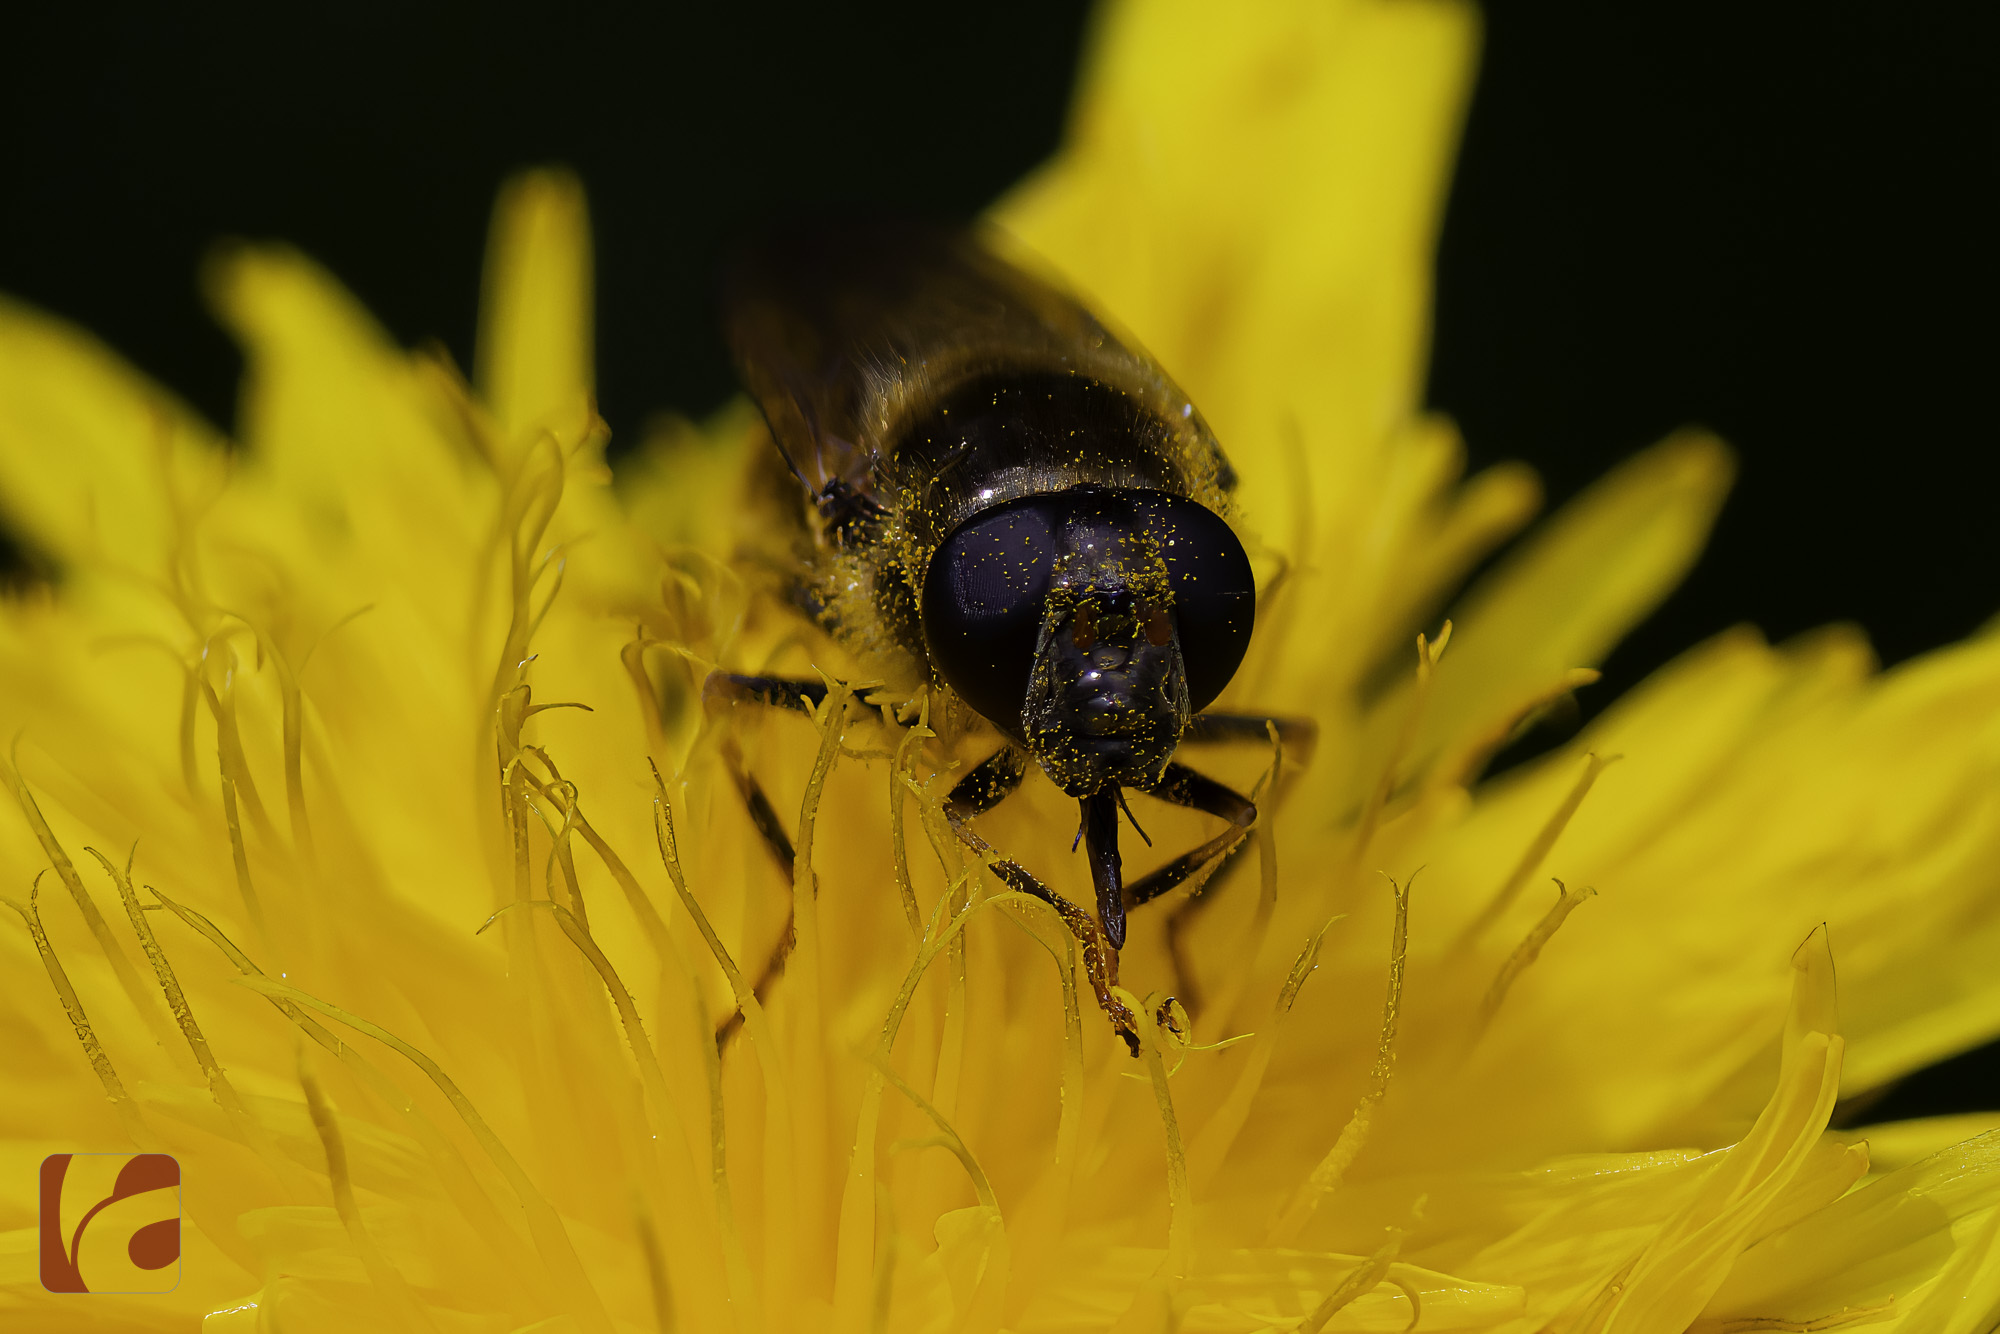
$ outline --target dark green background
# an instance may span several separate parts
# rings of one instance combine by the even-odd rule
[[[1748,619],[1778,638],[1836,618],[1861,622],[1890,662],[1963,636],[2000,607],[1993,464],[1995,49],[1986,7],[1641,3],[1502,6],[1489,10],[1487,53],[1444,233],[1432,402],[1461,421],[1476,462],[1525,457],[1563,498],[1635,448],[1688,421],[1715,427],[1741,451],[1743,478],[1694,577],[1613,659],[1586,712],[1701,636]],[[123,6],[45,7],[0,29],[0,287],[79,320],[226,426],[239,364],[194,290],[196,261],[217,236],[286,237],[326,262],[404,340],[440,337],[465,363],[493,187],[512,167],[559,160],[579,169],[591,192],[598,244],[600,380],[604,415],[626,440],[655,409],[707,410],[732,390],[708,304],[709,265],[730,234],[787,208],[864,204],[946,214],[972,213],[1055,147],[1085,23],[1078,6],[1024,0],[978,18],[938,4],[563,6],[559,15],[488,7],[200,5],[174,17]],[[1877,1115],[2000,1105],[2000,1049],[1991,1048],[1908,1082]]]

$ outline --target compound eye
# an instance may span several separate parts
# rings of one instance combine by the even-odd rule
[[[1008,735],[1017,735],[1057,550],[1058,504],[1052,497],[1037,496],[981,513],[954,531],[934,553],[925,572],[920,609],[927,649],[939,673],[969,705]],[[1079,624],[1079,637],[1089,632]]]
[[[1221,517],[1195,501],[1163,493],[1148,493],[1143,503],[1145,528],[1159,545],[1174,591],[1174,608],[1192,708],[1198,711],[1210,705],[1228,685],[1248,648],[1254,623],[1256,595],[1254,577],[1240,541]]]
[[[1143,619],[1143,628],[1147,641],[1155,647],[1163,646],[1169,642],[1173,632],[1171,621],[1165,608],[1158,605],[1151,605],[1146,609]]]

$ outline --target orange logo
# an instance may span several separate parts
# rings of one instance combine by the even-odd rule
[[[176,1159],[164,1154],[58,1154],[44,1159],[40,1173],[40,1269],[43,1286],[51,1292],[132,1293],[167,1293],[178,1285],[180,1274],[180,1170]]]

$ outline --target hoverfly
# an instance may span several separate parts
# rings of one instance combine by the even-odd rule
[[[1112,993],[1129,910],[1173,889],[1237,848],[1257,817],[1252,800],[1175,760],[1184,741],[1310,740],[1310,723],[1202,712],[1227,686],[1250,644],[1257,597],[1250,563],[1230,523],[1235,474],[1200,414],[1151,357],[1113,335],[1074,298],[1001,258],[972,232],[902,223],[786,235],[747,252],[724,283],[724,329],[739,370],[800,493],[803,559],[793,578],[794,600],[837,640],[898,684],[952,695],[999,733],[1001,746],[954,784],[944,807],[952,829],[1012,887],[1050,902],[1080,941],[1096,999],[1136,1055],[1135,1017]],[[1022,785],[1032,763],[1076,802],[1096,901],[1093,910],[1062,898],[1018,862],[999,857],[972,825]],[[1127,788],[1222,818],[1227,829],[1134,883],[1124,882],[1118,841]],[[824,698],[820,683],[717,674],[705,690],[712,704],[751,699],[783,707]],[[738,771],[757,826],[782,858],[790,851],[761,791]]]

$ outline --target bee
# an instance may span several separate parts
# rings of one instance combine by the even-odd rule
[[[1113,993],[1128,911],[1210,869],[1240,845],[1258,816],[1252,800],[1175,759],[1184,743],[1248,740],[1310,745],[1310,723],[1204,712],[1230,682],[1251,643],[1258,597],[1250,562],[1233,526],[1236,475],[1200,412],[1157,363],[1054,284],[1009,262],[972,230],[886,222],[777,236],[746,251],[724,280],[723,322],[737,368],[797,489],[801,561],[790,577],[795,602],[836,640],[896,685],[960,704],[998,733],[1000,746],[955,783],[943,807],[953,831],[1011,887],[1049,902],[1080,942],[1096,999],[1135,1055],[1140,1045],[1133,1014]],[[1032,765],[1076,802],[1096,903],[1076,905],[989,845],[973,824],[1021,787]],[[1120,816],[1133,825],[1127,789],[1221,818],[1228,828],[1138,881],[1125,883],[1119,847]],[[704,690],[712,707],[747,700],[782,706],[824,699],[821,683],[717,673]],[[788,862],[791,849],[760,790],[739,771],[737,779],[764,839]]]

